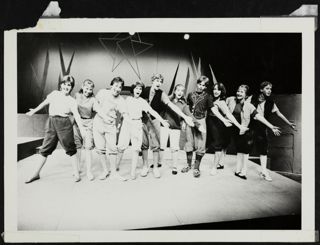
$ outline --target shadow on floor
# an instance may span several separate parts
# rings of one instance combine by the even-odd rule
[[[252,219],[248,220],[244,220],[224,222],[205,223],[199,224],[186,225],[166,227],[145,229],[137,229],[140,230],[279,230],[277,229],[284,230],[301,230],[301,214],[297,215],[290,215],[273,217]]]

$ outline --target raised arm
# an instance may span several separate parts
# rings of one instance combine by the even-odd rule
[[[43,102],[39,104],[36,108],[32,109],[32,108],[28,110],[30,111],[26,113],[26,115],[31,116],[37,112],[38,111],[45,107],[45,106],[49,104],[49,101],[47,97]]]

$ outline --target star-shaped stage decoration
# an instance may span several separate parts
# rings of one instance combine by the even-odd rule
[[[118,67],[123,60],[127,61],[136,75],[141,79],[138,62],[137,56],[143,53],[149,49],[153,46],[153,44],[144,42],[141,40],[140,36],[137,32],[133,35],[123,33],[119,33],[114,36],[110,38],[99,38],[99,40],[102,45],[107,51],[110,55],[113,61],[112,72]]]

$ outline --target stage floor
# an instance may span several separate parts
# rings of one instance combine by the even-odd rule
[[[57,150],[49,158],[41,173],[41,179],[30,184],[24,184],[24,180],[32,170],[32,166],[38,155],[33,155],[18,162],[18,230],[45,230],[49,231],[76,230],[115,230],[138,229],[158,227],[178,226],[192,224],[252,219],[276,216],[300,214],[301,206],[301,184],[276,173],[271,172],[272,182],[263,181],[258,175],[259,165],[249,161],[247,180],[242,180],[234,175],[236,157],[228,155],[225,161],[225,170],[219,170],[216,176],[210,176],[209,166],[213,158],[211,154],[206,154],[202,161],[200,178],[194,178],[191,172],[183,175],[180,170],[185,164],[183,151],[179,163],[179,171],[177,175],[172,175],[170,168],[171,162],[169,149],[166,153],[166,162],[160,169],[162,175],[160,179],[155,179],[151,171],[147,177],[138,176],[136,180],[123,182],[107,179],[103,181],[96,179],[92,181],[88,181],[83,172],[81,182],[74,183],[71,174],[71,162],[62,150]],[[125,154],[123,163],[120,170],[121,174],[129,177],[131,152],[129,148]],[[100,171],[100,167],[96,154],[93,154],[93,172],[96,177]],[[137,173],[141,171],[141,158],[140,158]]]

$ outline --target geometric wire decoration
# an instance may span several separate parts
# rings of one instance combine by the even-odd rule
[[[153,46],[153,44],[142,41],[138,32],[133,35],[128,34],[124,33],[119,33],[114,36],[109,38],[104,37],[100,37],[99,40],[104,49],[108,52],[113,61],[112,69],[112,73],[124,60],[127,61],[130,66],[139,79],[141,79],[137,56],[145,52]]]

